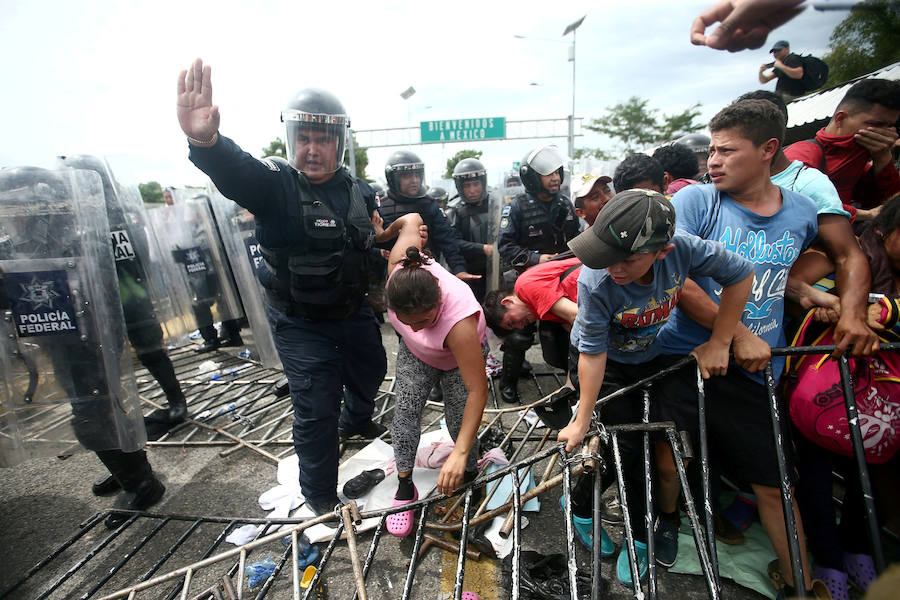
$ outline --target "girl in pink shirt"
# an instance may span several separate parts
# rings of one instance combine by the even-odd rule
[[[392,422],[392,439],[398,474],[398,488],[393,505],[409,503],[419,498],[411,477],[421,429],[421,413],[431,389],[437,382],[442,386],[447,427],[455,443],[455,448],[440,471],[437,486],[439,493],[450,495],[463,483],[473,480],[477,474],[477,432],[487,398],[487,381],[485,371],[485,322],[481,307],[467,284],[451,274],[421,251],[424,241],[418,233],[423,220],[416,212],[397,219],[387,231],[396,228],[398,237],[389,257],[389,277],[386,291],[389,319],[401,337],[396,366],[396,407]],[[413,510],[388,516],[386,525],[389,532],[402,538],[413,530]]]

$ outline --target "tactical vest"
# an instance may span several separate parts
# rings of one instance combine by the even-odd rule
[[[404,215],[412,213],[418,213],[424,216],[428,211],[433,200],[429,198],[411,199],[407,201],[401,200],[390,193],[382,199],[379,207],[379,211],[384,221],[385,228]]]
[[[363,197],[355,180],[347,184],[350,202],[346,224],[329,206],[314,197],[305,176],[297,172],[299,212],[303,234],[301,242],[286,248],[272,249],[259,246],[267,267],[273,274],[267,293],[269,303],[289,315],[317,319],[343,319],[355,313],[361,305],[368,288],[368,272],[369,252],[374,242],[375,233]]]
[[[565,226],[571,215],[570,208],[562,196],[550,203],[559,203],[559,209],[554,222],[548,222],[548,218],[552,212],[547,210],[545,202],[529,194],[522,194],[517,197],[521,217],[518,242],[522,247],[542,253],[550,254],[565,251],[567,247],[567,241],[565,235]]]
[[[483,244],[494,244],[496,240],[491,239],[490,232],[489,198],[485,197],[481,205],[477,206],[463,202],[454,209],[455,215],[452,223],[463,239],[467,241]]]

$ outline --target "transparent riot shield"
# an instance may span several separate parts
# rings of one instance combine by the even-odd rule
[[[3,404],[0,408],[0,466],[10,466],[36,456],[52,456],[71,447],[76,440],[88,449],[136,451],[146,443],[145,433],[129,353],[125,352],[125,327],[111,248],[101,180],[95,172],[79,170],[51,171],[30,166],[0,170],[0,310],[3,316],[0,326],[0,387]]]
[[[264,293],[257,277],[257,269],[261,267],[263,260],[255,234],[255,222],[252,214],[234,202],[226,198],[210,183],[208,189],[213,212],[232,271],[252,334],[252,342],[246,343],[251,352],[251,358],[258,361],[266,367],[281,368],[281,364],[277,353],[265,310]]]
[[[244,316],[239,296],[233,281],[210,207],[205,197],[182,200],[178,198],[175,204],[152,209],[148,211],[152,228],[160,247],[164,263],[174,284],[171,290],[173,296],[192,313],[194,326],[207,342],[216,337],[214,322],[222,322],[223,326],[238,324]]]
[[[129,338],[138,355],[187,344],[191,318],[186,319],[190,313],[184,313],[185,308],[174,302],[169,290],[173,287],[168,270],[163,265],[163,256],[151,231],[146,209],[137,186],[124,185],[117,181],[107,160],[88,155],[58,156],[60,166],[96,171],[101,177],[108,216],[110,237],[119,283],[119,289]]]
[[[502,270],[498,244],[499,240],[500,223],[504,204],[501,199],[494,193],[490,193],[488,197],[488,237],[493,245],[494,250],[489,257],[487,257],[485,278],[487,292],[500,289],[501,285],[501,278]]]

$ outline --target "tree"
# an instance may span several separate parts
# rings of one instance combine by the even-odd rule
[[[452,179],[453,171],[458,163],[463,159],[470,158],[480,159],[483,153],[482,151],[470,150],[463,149],[459,151],[451,158],[447,160],[446,167],[446,171],[442,177],[446,179]]]
[[[830,52],[822,58],[829,67],[829,75],[826,85],[832,87],[871,72],[900,60],[900,2],[884,0],[866,0],[853,6],[849,15],[835,27],[830,37],[829,46]]]
[[[140,183],[138,186],[144,203],[164,203],[161,185],[155,181],[144,183]]]
[[[355,157],[356,176],[368,182],[374,181],[366,176],[366,168],[368,164],[367,147],[359,147],[356,143],[356,139],[353,135],[354,159]]]
[[[617,149],[611,152],[600,149],[581,148],[576,150],[574,159],[580,158],[586,155],[590,155],[600,159],[611,159],[636,152],[648,146],[672,140],[683,135],[697,131],[703,128],[705,124],[694,121],[701,114],[699,109],[701,105],[697,103],[682,112],[670,115],[663,114],[661,122],[657,116],[660,110],[647,107],[650,101],[634,96],[627,101],[605,108],[605,115],[592,119],[591,123],[585,125],[586,129],[604,134],[617,141]]]
[[[275,156],[279,156],[286,159],[287,157],[285,144],[280,137],[276,137],[269,145],[268,147],[262,149],[262,157]]]

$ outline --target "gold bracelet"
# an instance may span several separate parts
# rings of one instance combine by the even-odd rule
[[[218,135],[217,130],[211,137],[210,139],[205,141],[196,139],[190,136],[187,136],[187,140],[192,144],[196,146],[209,146],[213,145],[217,141]]]

